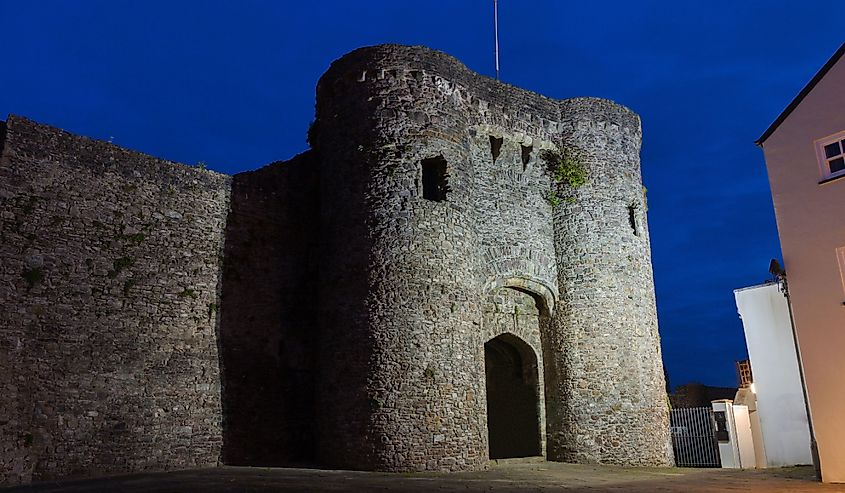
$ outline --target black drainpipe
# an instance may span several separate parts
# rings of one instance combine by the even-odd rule
[[[775,274],[776,278],[779,283],[781,291],[786,298],[790,320],[794,345],[798,366],[808,423],[812,461],[817,480],[821,481],[821,474],[820,461],[816,439],[812,422],[802,360],[799,348],[793,313],[786,275],[785,271],[781,270]]]

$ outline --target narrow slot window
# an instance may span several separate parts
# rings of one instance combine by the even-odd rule
[[[489,138],[490,140],[491,152],[493,159],[494,164],[500,154],[503,143],[503,137],[495,137],[491,135]]]
[[[449,190],[448,186],[447,165],[446,160],[441,156],[422,160],[422,170],[423,198],[432,201],[444,201]]]
[[[531,154],[533,150],[533,146],[529,146],[521,145],[521,158],[523,166],[523,170],[525,170],[530,160]]]
[[[628,205],[628,216],[629,224],[635,236],[639,236],[640,232],[637,222],[637,205]]]

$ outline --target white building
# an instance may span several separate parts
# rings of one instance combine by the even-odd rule
[[[772,283],[734,290],[736,304],[743,323],[746,341],[753,374],[753,390],[756,395],[757,416],[759,420],[763,446],[756,446],[758,457],[762,447],[765,460],[758,459],[758,464],[775,467],[803,464],[812,464],[808,419],[797,358],[794,338],[787,300],[782,292],[780,283]]]

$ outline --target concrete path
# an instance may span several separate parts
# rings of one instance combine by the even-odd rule
[[[116,492],[139,493],[204,492],[212,493],[225,492],[400,492],[550,492],[554,491],[625,492],[681,492],[685,493],[714,492],[845,492],[845,485],[821,484],[812,480],[813,471],[808,467],[742,471],[717,469],[659,468],[627,468],[608,466],[577,465],[534,461],[504,461],[492,464],[489,471],[469,473],[421,473],[399,474],[301,469],[226,467],[199,470],[130,475],[96,480],[53,482],[0,490],[4,493],[17,492],[37,493]]]

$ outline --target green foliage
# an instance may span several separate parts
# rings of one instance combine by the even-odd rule
[[[427,367],[424,371],[424,375],[426,379],[432,382],[436,381],[435,380],[435,374],[434,370],[430,367]]]
[[[560,204],[561,200],[557,193],[555,189],[549,189],[544,197],[547,201],[552,207],[556,207]]]
[[[182,292],[178,293],[177,297],[184,298],[189,297],[194,299],[198,297],[198,294],[194,289],[190,288],[184,288]]]
[[[29,269],[25,270],[21,275],[26,282],[29,288],[33,288],[36,284],[40,283],[43,278],[43,273],[42,268],[36,267]]]
[[[586,183],[587,177],[587,171],[583,164],[582,154],[573,147],[563,146],[560,151],[554,151],[548,150],[543,153],[549,167],[548,169],[552,177],[557,183],[568,185],[574,188],[579,187]]]
[[[219,305],[216,303],[209,303],[208,306],[208,319],[211,320],[216,312],[219,310]]]
[[[202,170],[206,170],[207,168],[207,163],[203,161],[198,161],[195,166],[197,168]]]
[[[547,171],[552,179],[552,188],[547,192],[545,199],[554,207],[560,204],[563,199],[569,204],[575,201],[574,197],[570,196],[564,198],[559,194],[562,186],[574,189],[585,184],[588,177],[587,170],[583,163],[584,156],[582,151],[572,146],[564,145],[558,150],[544,150],[540,156],[546,163]]]

